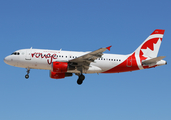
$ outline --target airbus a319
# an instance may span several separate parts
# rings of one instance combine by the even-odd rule
[[[17,67],[25,68],[27,69],[27,73],[24,78],[29,79],[29,75],[30,69],[40,69],[49,70],[50,72],[50,77],[54,79],[61,79],[63,78],[72,76],[74,74],[78,76],[77,84],[81,85],[86,77],[82,74],[95,73],[116,73],[132,71],[145,69],[163,65],[167,64],[166,60],[161,60],[166,57],[164,56],[157,57],[160,46],[163,38],[164,32],[166,30],[156,29],[135,51],[130,54],[125,55],[115,54],[107,54],[103,53],[107,50],[110,50],[111,46],[103,48],[90,52],[83,52],[69,51],[57,50],[35,49],[24,49],[18,50],[14,52],[10,55],[4,58],[4,62],[9,65]]]

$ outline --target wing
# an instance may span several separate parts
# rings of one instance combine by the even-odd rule
[[[93,63],[95,59],[96,61],[96,59],[101,57],[102,56],[104,51],[109,50],[110,50],[111,46],[105,48],[101,48],[92,52],[90,52],[77,58],[73,59],[69,61],[70,65],[77,67],[77,71],[78,70],[81,72],[84,70],[82,69],[87,70],[88,70],[89,66],[92,61]]]

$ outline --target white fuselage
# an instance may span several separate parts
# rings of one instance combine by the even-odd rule
[[[68,61],[86,54],[90,52],[79,52],[55,50],[51,50],[35,49],[24,49],[14,52],[20,54],[13,54],[6,57],[4,61],[8,64],[13,66],[25,68],[35,69],[39,69],[52,70],[52,64],[54,61],[67,62],[69,62]],[[104,54],[101,58],[97,58],[95,61],[90,63],[90,66],[88,70],[83,72],[84,73],[100,73],[108,70],[118,65],[124,61],[126,60],[129,55],[124,55],[108,54]],[[66,72],[78,73],[81,71],[73,70],[69,70]]]

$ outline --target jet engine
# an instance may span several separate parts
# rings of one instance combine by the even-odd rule
[[[56,62],[58,61],[52,63],[52,70],[50,72],[50,77],[55,79],[59,79],[67,77],[72,76],[72,73],[67,73],[67,70],[73,70],[76,68],[70,65],[66,62]]]

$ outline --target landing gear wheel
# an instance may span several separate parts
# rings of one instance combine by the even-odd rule
[[[81,85],[83,81],[79,79],[77,81],[78,86],[79,85]]]
[[[25,78],[28,79],[29,77],[29,75],[25,75]]]
[[[78,79],[77,82],[78,85],[81,85],[82,84],[84,79],[85,79],[85,76],[82,74],[81,74]]]
[[[30,78],[29,77],[30,70],[31,69],[27,68],[27,74],[25,76],[26,79]]]
[[[85,77],[82,73],[79,77],[79,79],[83,81],[85,78]]]

